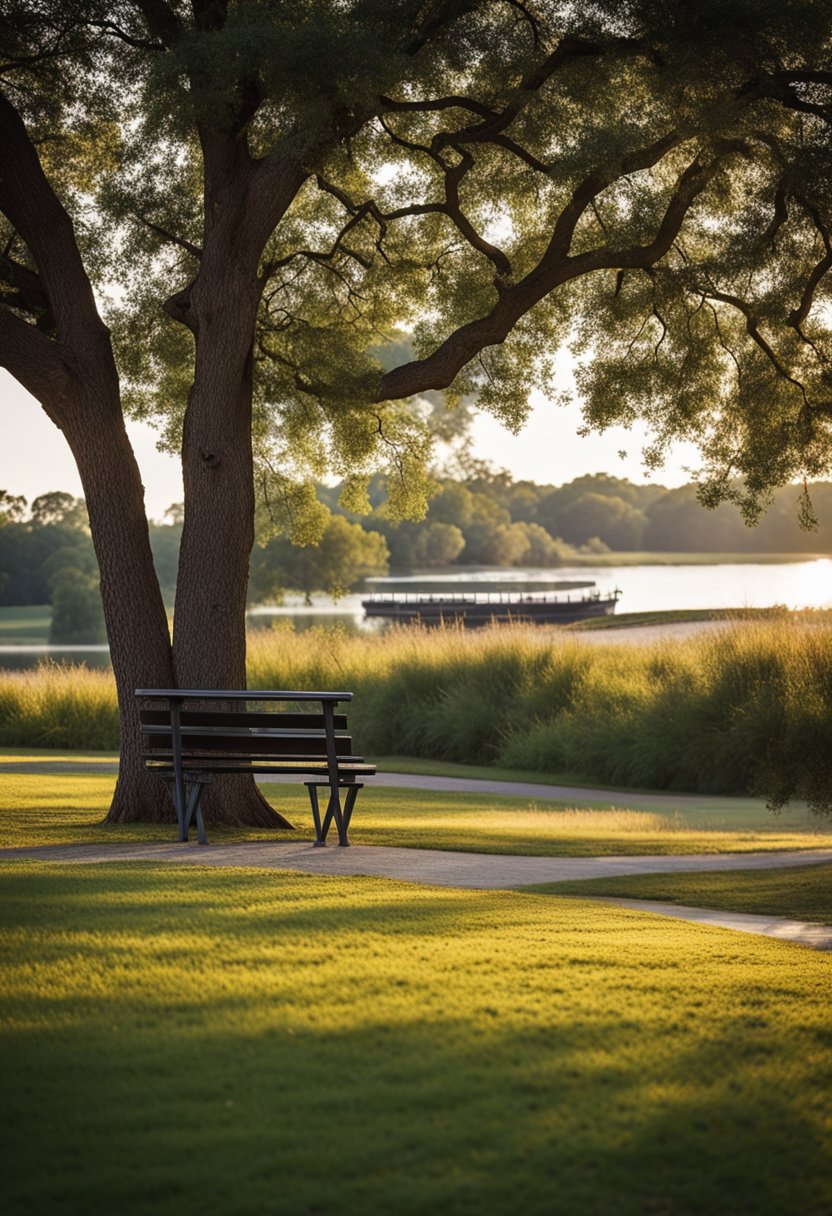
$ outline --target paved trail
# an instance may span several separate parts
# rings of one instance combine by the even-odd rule
[[[577,858],[536,857],[367,846],[317,848],[309,842],[263,842],[201,846],[191,843],[118,844],[108,845],[57,845],[0,850],[0,860],[23,859],[92,864],[141,861],[188,864],[213,867],[247,867],[295,871],[336,876],[374,876],[423,884],[470,889],[508,889],[547,883],[628,875],[784,868],[832,861],[832,850],[708,855]],[[622,906],[782,938],[795,943],[832,951],[832,928],[782,919],[691,909],[645,901],[614,900]]]
[[[648,809],[671,806],[698,808],[709,803],[725,806],[734,803],[747,805],[751,799],[663,792],[620,791],[608,788],[580,787],[543,783],[493,780],[434,775],[409,774],[385,771],[376,774],[373,779],[373,787],[399,788],[518,797],[540,800],[547,799],[577,803],[604,803],[634,809]],[[47,775],[115,775],[119,769],[115,761],[27,760],[4,761],[0,758],[0,777],[5,773],[25,773]],[[257,778],[262,784],[297,784],[297,777],[272,774]]]
[[[239,866],[347,876],[375,876],[424,884],[472,889],[508,889],[545,883],[640,874],[767,869],[832,862],[832,850],[707,855],[582,858],[530,857],[369,846],[317,849],[308,842],[256,842],[239,844],[200,846],[177,843],[45,846],[34,848],[0,849],[0,860],[25,859],[82,863],[145,861],[225,867]],[[703,796],[668,793],[648,793],[545,784],[384,772],[373,778],[378,786],[562,800],[578,803],[597,802],[647,809],[661,805],[702,805]],[[832,928],[777,918],[690,908],[653,901],[614,899],[615,904],[672,917],[770,936],[832,951]],[[0,773],[115,774],[118,768],[113,761],[36,760],[0,761]],[[276,779],[291,782],[293,777]]]

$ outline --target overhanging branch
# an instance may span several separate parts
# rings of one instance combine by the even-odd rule
[[[39,401],[52,421],[59,426],[60,403],[68,398],[72,385],[71,374],[57,344],[35,327],[25,321],[8,308],[0,304],[0,364],[26,389]]]
[[[567,251],[578,209],[573,207],[557,238],[553,238],[537,266],[519,282],[504,291],[495,305],[487,314],[458,328],[429,356],[392,369],[381,378],[375,399],[379,401],[408,397],[427,390],[446,388],[464,366],[488,346],[503,342],[517,322],[547,295],[566,282],[598,270],[649,267],[658,262],[672,246],[692,205],[713,178],[725,157],[737,148],[725,145],[714,151],[709,160],[695,159],[680,177],[652,241],[645,245],[618,250],[603,248],[570,257]],[[623,165],[635,165],[645,158],[646,150],[624,159]],[[600,191],[587,188],[584,206]],[[665,137],[671,146],[676,138]],[[658,144],[652,147],[659,158]]]

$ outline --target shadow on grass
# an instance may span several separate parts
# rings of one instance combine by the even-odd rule
[[[826,959],[800,959],[779,943],[735,941],[692,926],[657,927],[653,918],[572,900],[544,901],[513,893],[435,891],[364,879],[152,868],[138,864],[89,868],[17,866],[6,869],[1,907],[7,985],[3,1006],[7,1211],[154,1214],[356,1213],[609,1214],[816,1216],[827,1213],[832,1164],[824,1145],[825,1075],[832,1063]]]

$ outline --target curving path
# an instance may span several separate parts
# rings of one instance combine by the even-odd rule
[[[649,809],[671,805],[697,807],[709,802],[727,803],[751,801],[729,796],[715,796],[679,793],[671,791],[658,792],[624,791],[599,787],[579,787],[541,783],[412,774],[383,771],[373,777],[373,787],[416,789],[457,793],[472,793],[587,803],[615,804],[634,809]],[[118,762],[106,760],[23,760],[5,761],[0,758],[0,777],[5,773],[24,773],[48,775],[115,775],[118,771]],[[297,778],[290,775],[270,774],[256,779],[263,784],[297,784]]]
[[[783,868],[832,861],[832,849],[738,854],[585,858],[530,857],[367,846],[318,849],[309,842],[253,842],[200,848],[193,844],[170,843],[107,845],[65,845],[0,849],[0,860],[25,859],[78,863],[141,861],[290,870],[337,876],[374,876],[423,884],[473,889],[507,889],[574,880],[628,875]],[[580,802],[618,802],[634,808],[649,808],[668,803],[701,804],[704,796],[669,793],[648,793],[531,783],[384,772],[374,777],[374,785],[464,793],[492,794]],[[832,950],[832,927],[771,917],[694,908],[652,901],[592,896],[623,907],[679,919],[768,936],[824,950]],[[0,772],[115,774],[118,765],[111,761],[26,760],[0,761]]]
[[[628,875],[784,868],[832,861],[832,850],[708,855],[583,858],[534,857],[397,848],[384,846],[316,847],[309,842],[269,841],[207,846],[175,843],[41,846],[0,850],[0,860],[24,859],[85,864],[146,861],[216,867],[247,867],[295,871],[336,876],[373,876],[422,884],[471,889],[508,889],[574,880]],[[832,951],[832,928],[778,918],[686,908],[651,901],[615,899],[610,902],[644,911],[769,936]]]

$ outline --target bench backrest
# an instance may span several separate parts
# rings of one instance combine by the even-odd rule
[[[236,753],[240,755],[289,758],[326,757],[327,751],[324,713],[260,712],[242,712],[189,709],[180,711],[181,737],[183,753]],[[143,745],[146,753],[162,758],[171,756],[173,746],[170,709],[140,709],[140,717]],[[346,732],[347,726],[346,715],[334,713],[335,749],[337,756],[352,755],[352,739]]]

